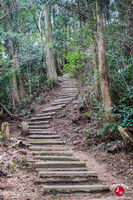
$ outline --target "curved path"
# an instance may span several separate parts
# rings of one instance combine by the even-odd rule
[[[36,117],[32,118],[30,124],[29,122],[30,139],[29,143],[32,144],[30,148],[35,158],[35,165],[38,172],[39,176],[37,183],[43,185],[43,194],[58,193],[79,193],[79,192],[83,193],[87,193],[94,192],[94,193],[101,192],[105,192],[109,191],[109,186],[100,184],[98,179],[96,171],[88,171],[85,162],[81,162],[78,158],[74,157],[72,151],[68,150],[65,146],[64,142],[60,139],[60,135],[52,130],[50,125],[50,121],[55,112],[61,109],[65,106],[77,96],[78,92],[77,88],[75,88],[75,79],[70,79],[65,75],[62,80],[61,87],[62,87],[61,92],[57,100],[52,103],[51,106],[42,111],[42,114],[38,114]],[[113,200],[111,198],[107,200]]]

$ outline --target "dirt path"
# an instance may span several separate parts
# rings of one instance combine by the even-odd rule
[[[114,170],[113,161],[112,162],[112,166],[108,165],[108,156],[105,152],[99,151],[99,159],[104,157],[105,160],[100,163],[96,157],[95,148],[90,149],[82,151],[77,150],[83,148],[80,148],[81,140],[84,141],[83,135],[78,136],[78,140],[74,140],[73,134],[73,130],[74,126],[73,127],[72,121],[73,113],[77,113],[73,103],[71,103],[61,110],[56,113],[51,122],[52,129],[51,130],[56,132],[56,134],[59,134],[63,141],[65,141],[67,145],[67,149],[72,152],[74,156],[80,159],[80,161],[85,161],[87,165],[87,169],[90,171],[96,171],[98,175],[99,183],[106,184],[110,186],[114,184],[119,184],[123,183],[129,186],[129,188],[125,193],[126,200],[128,200],[127,196],[133,198],[132,190],[133,192],[132,183],[132,179],[127,178],[127,181],[123,181],[125,177],[117,177]],[[17,173],[12,174],[5,178],[1,178],[0,181],[1,181],[0,194],[1,195],[0,199],[7,200],[13,199],[16,200],[50,200],[54,199],[63,200],[82,200],[80,199],[87,200],[97,198],[103,198],[107,199],[107,197],[112,196],[111,200],[115,197],[114,192],[114,188],[112,187],[110,192],[102,193],[97,192],[90,194],[91,193],[81,194],[50,194],[52,195],[47,194],[43,196],[44,191],[42,185],[35,184],[38,177],[38,173],[34,169],[34,165],[30,164],[27,170],[27,167],[17,171]],[[34,159],[31,153],[27,148],[26,152],[26,156],[24,156],[24,151],[22,154],[21,149],[16,150],[12,149],[10,150],[14,153],[16,153],[16,158],[17,156],[20,158]],[[7,154],[4,155],[8,157],[6,158],[12,157]],[[43,108],[48,108],[49,104]],[[56,96],[54,99],[58,98],[56,92]],[[112,158],[116,160],[116,157]],[[15,160],[14,157],[11,159]],[[52,106],[57,106],[56,104]],[[34,137],[31,139],[35,139]],[[29,141],[28,139],[27,137],[27,141]],[[40,108],[41,110],[41,105]],[[129,180],[129,185],[128,183]]]

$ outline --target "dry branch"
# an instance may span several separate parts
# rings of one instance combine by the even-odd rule
[[[4,108],[2,109],[5,110],[6,113],[12,118],[18,117],[17,116],[11,113],[4,105],[0,103],[0,107]]]

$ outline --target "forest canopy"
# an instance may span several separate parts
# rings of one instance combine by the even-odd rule
[[[133,15],[133,4],[132,0],[114,0],[110,1],[106,0],[98,0],[94,1],[90,0],[47,0],[1,0],[0,3],[0,103],[8,108],[12,113],[17,113],[35,98],[42,98],[43,94],[49,85],[59,80],[57,77],[63,73],[68,73],[79,81],[81,85],[87,88],[83,91],[81,100],[79,100],[79,105],[89,105],[89,100],[93,105],[94,111],[99,113],[93,117],[100,117],[102,112],[108,128],[114,129],[119,125],[126,127],[132,126],[133,122],[133,110],[132,106],[133,94]],[[86,108],[85,112],[89,112]]]

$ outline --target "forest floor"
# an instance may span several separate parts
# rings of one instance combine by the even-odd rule
[[[131,153],[119,152],[115,154],[110,154],[107,152],[108,148],[106,144],[100,145],[102,144],[95,141],[91,144],[86,140],[86,136],[82,130],[86,127],[91,125],[91,121],[79,120],[78,124],[75,124],[73,119],[78,115],[78,107],[75,107],[76,103],[72,102],[60,111],[56,113],[51,122],[52,127],[57,133],[61,135],[61,139],[64,140],[68,148],[72,149],[75,156],[81,159],[86,161],[88,169],[97,171],[98,176],[100,181],[110,186],[114,184],[124,184],[125,190],[125,197],[129,197],[133,200],[133,157]],[[8,121],[10,124],[10,130],[12,141],[7,147],[0,146],[0,200],[39,200],[50,200],[54,199],[63,200],[87,200],[93,198],[102,197],[101,194],[97,194],[75,195],[63,196],[65,195],[55,196],[56,195],[48,196],[42,196],[42,187],[36,184],[35,182],[38,176],[37,172],[35,170],[34,163],[28,161],[34,159],[26,143],[28,136],[23,137],[21,134],[21,131],[19,127],[20,121],[25,120],[29,122],[30,118],[20,119],[18,121],[14,120],[10,120],[11,119],[7,117],[4,121]],[[60,87],[54,87],[47,98],[49,100],[43,104],[38,100],[33,100],[36,105],[31,116],[34,116],[39,113],[45,108],[49,106],[52,101],[57,98],[60,91]],[[111,195],[115,197],[114,188],[112,188],[110,193],[103,196],[105,197]],[[23,141],[19,144],[18,141]],[[125,187],[127,185],[128,189]]]

